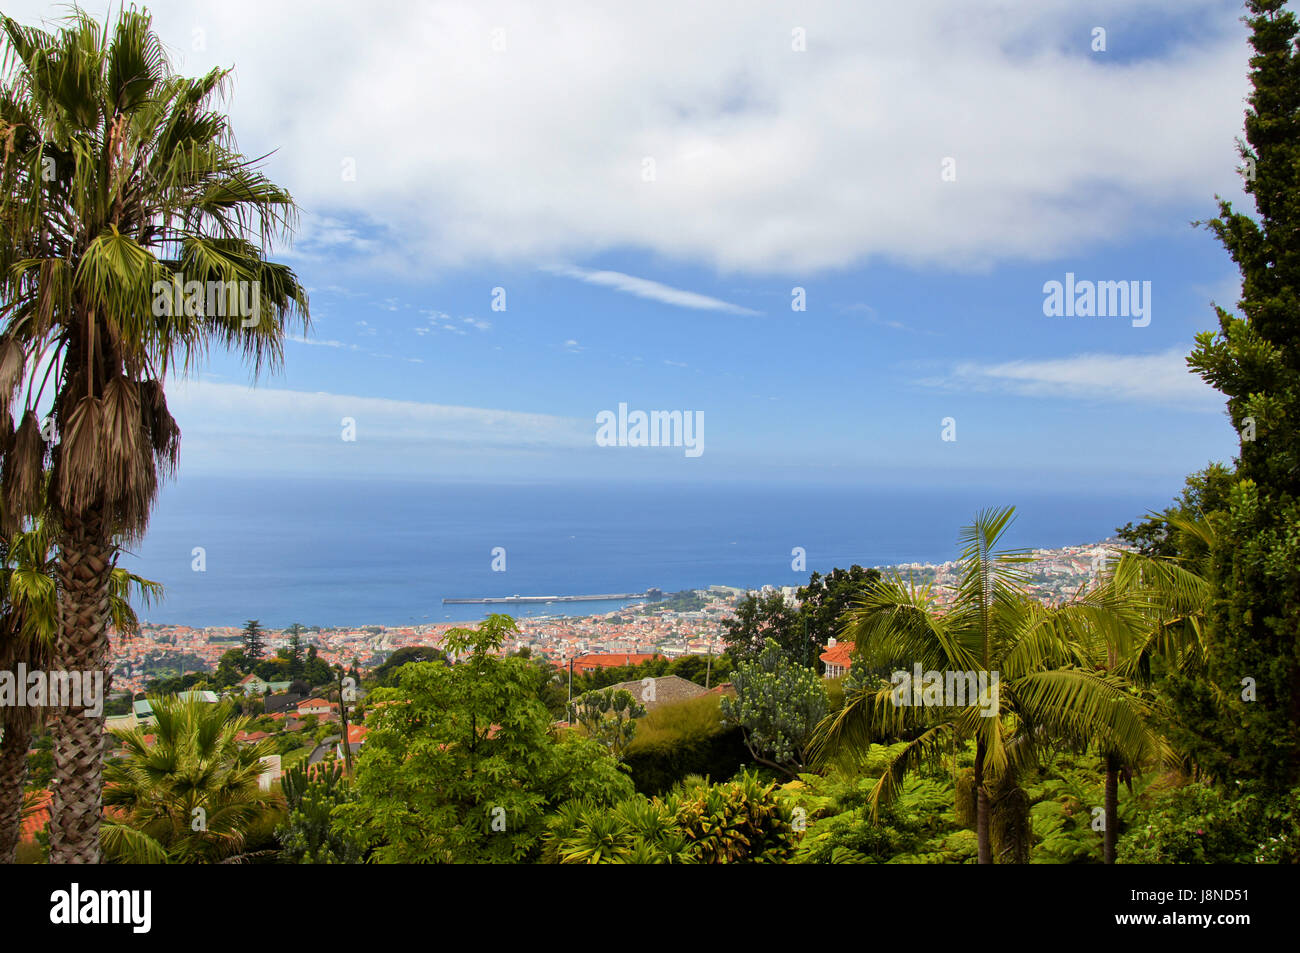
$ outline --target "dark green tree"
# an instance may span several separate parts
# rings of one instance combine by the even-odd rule
[[[828,644],[829,639],[842,637],[848,611],[861,597],[866,588],[881,578],[879,571],[855,564],[847,570],[836,568],[824,577],[814,571],[808,584],[798,590],[797,597],[807,637],[817,648],[812,661],[820,674],[824,668],[820,660],[821,647]]]
[[[739,725],[744,731],[745,742],[755,760],[795,778],[808,762],[807,748],[817,726],[828,710],[828,693],[814,669],[790,660],[773,640],[769,640],[757,658],[739,664],[732,676],[736,697],[723,696],[720,710],[727,723]]]
[[[765,596],[751,593],[736,608],[734,618],[723,620],[724,640],[728,646],[728,651],[736,661],[752,659],[763,651],[768,640],[775,641],[783,655],[800,664],[814,665],[821,651],[806,631],[806,622],[778,590]]]
[[[258,620],[248,620],[245,624],[241,633],[244,656],[250,666],[261,660],[264,649],[263,631]]]
[[[414,662],[445,662],[446,657],[444,652],[436,647],[426,646],[409,646],[398,649],[386,660],[372,671],[371,676],[378,687],[393,687],[397,685],[397,676],[402,666]]]
[[[607,805],[632,794],[632,783],[600,745],[588,739],[556,740],[551,731],[551,715],[536,697],[535,677],[527,660],[497,655],[506,637],[515,631],[511,617],[494,614],[476,630],[452,629],[443,645],[460,660],[455,664],[415,663],[402,666],[398,689],[376,689],[366,744],[358,759],[353,784],[354,800],[337,808],[335,816],[375,862],[519,862],[537,858],[547,813],[567,799],[584,798]]]
[[[316,645],[309,645],[302,678],[313,687],[318,687],[333,683],[333,674],[328,664],[318,657]]]
[[[232,648],[223,654],[219,661],[217,670],[213,678],[214,684],[220,688],[228,688],[235,685],[239,682],[250,667],[242,648]]]
[[[668,667],[667,674],[677,676],[700,685],[712,687],[728,681],[733,667],[732,659],[724,654],[710,657],[699,655],[685,655],[673,660]]]
[[[290,679],[298,679],[303,673],[303,659],[302,638],[303,626],[298,623],[294,623],[288,628],[289,642],[287,649],[282,649],[281,653],[288,663],[288,672]]]
[[[1216,591],[1208,626],[1208,677],[1175,693],[1174,704],[1190,718],[1210,710],[1217,712],[1194,759],[1217,779],[1259,778],[1269,787],[1286,788],[1300,782],[1300,525],[1300,89],[1297,19],[1282,0],[1247,0],[1252,49],[1245,142],[1239,142],[1246,192],[1255,200],[1254,217],[1219,199],[1219,216],[1207,223],[1239,268],[1243,283],[1238,315],[1216,306],[1220,330],[1201,333],[1187,363],[1227,397],[1227,411],[1240,442],[1236,486],[1230,491],[1227,516],[1219,531],[1210,574]]]

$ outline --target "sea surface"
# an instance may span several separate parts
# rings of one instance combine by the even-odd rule
[[[203,626],[238,625],[253,617],[272,628],[296,622],[320,626],[399,625],[480,619],[488,612],[585,615],[609,611],[621,603],[593,602],[523,606],[441,605],[443,597],[632,593],[655,587],[669,591],[720,584],[744,587],[801,585],[815,569],[950,560],[958,554],[958,531],[983,507],[1015,504],[1018,517],[1006,539],[1009,546],[1052,547],[1095,542],[1164,501],[1163,495],[1017,492],[999,500],[982,491],[778,486],[501,486],[311,480],[223,479],[195,476],[165,487],[144,541],[121,564],[165,585],[165,600],[140,612],[145,621]],[[806,551],[806,570],[792,569],[794,547]],[[493,571],[494,549],[504,548],[505,572]]]

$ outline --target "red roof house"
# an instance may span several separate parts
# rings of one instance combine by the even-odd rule
[[[819,656],[825,667],[824,678],[834,678],[847,674],[851,665],[851,657],[854,647],[854,642],[837,642],[828,646],[827,650]]]
[[[575,657],[573,661],[573,671],[577,673],[601,669],[628,666],[636,666],[660,657],[657,653],[642,654],[634,653],[612,653],[604,654],[594,653]]]

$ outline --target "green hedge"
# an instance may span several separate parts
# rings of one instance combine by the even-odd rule
[[[657,708],[638,721],[636,734],[624,753],[624,759],[638,792],[648,796],[660,795],[671,789],[673,785],[691,775],[707,776],[715,782],[731,779],[750,759],[739,727],[723,728],[719,707],[719,696],[712,694]]]

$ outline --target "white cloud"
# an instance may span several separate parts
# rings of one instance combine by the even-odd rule
[[[325,347],[339,349],[347,349],[356,351],[360,348],[355,344],[350,344],[333,339],[324,339],[310,338],[298,335],[286,334],[283,339],[296,343],[313,346]]]
[[[599,271],[570,266],[548,266],[544,270],[557,275],[582,281],[586,283],[611,288],[620,292],[675,306],[698,310],[711,310],[743,315],[758,315],[759,312],[691,291],[676,288],[651,280],[613,271]]]
[[[1135,355],[1091,353],[1055,359],[1021,360],[989,364],[970,362],[959,364],[948,375],[920,380],[921,384],[959,391],[1000,391],[1028,397],[1152,403],[1204,410],[1223,410],[1223,397],[1186,366],[1186,349],[1175,348],[1164,352],[1147,355]]]
[[[848,4],[834,0],[751,0],[739,15],[734,4],[671,0],[652,4],[534,3],[529,0],[409,3],[373,0],[359,21],[357,4],[340,0],[186,2],[157,5],[156,24],[190,74],[234,63],[237,71],[231,111],[242,148],[254,155],[273,152],[268,169],[306,209],[299,252],[363,274],[390,267],[408,274],[486,261],[555,262],[626,247],[721,269],[807,273],[880,257],[924,267],[977,268],[1008,259],[1054,256],[1153,227],[1192,206],[1213,214],[1212,195],[1239,195],[1232,138],[1241,131],[1248,51],[1237,0],[1181,0],[1172,33],[1168,0],[1098,0],[1083,7],[1065,0],[971,0],[956,17],[950,3]],[[1121,36],[1181,37],[1149,61],[1123,58]],[[45,0],[11,0],[5,12],[27,22],[55,13]],[[1090,30],[1106,24],[1114,53],[1092,53]],[[957,180],[942,182],[939,163],[955,157]],[[806,30],[807,51],[791,51],[791,30]],[[110,0],[86,0],[90,13],[101,16]],[[655,159],[655,181],[642,180],[645,158]],[[493,50],[493,31],[500,29],[506,48]],[[354,160],[355,182],[340,172]]]
[[[168,405],[180,423],[186,438],[194,434],[238,434],[265,439],[273,444],[283,437],[326,445],[341,444],[341,420],[349,416],[357,422],[358,442],[371,441],[427,446],[440,443],[473,443],[488,448],[548,447],[558,449],[591,445],[593,427],[583,421],[551,415],[320,392],[307,392],[264,387],[251,387],[199,379],[168,382]]]

